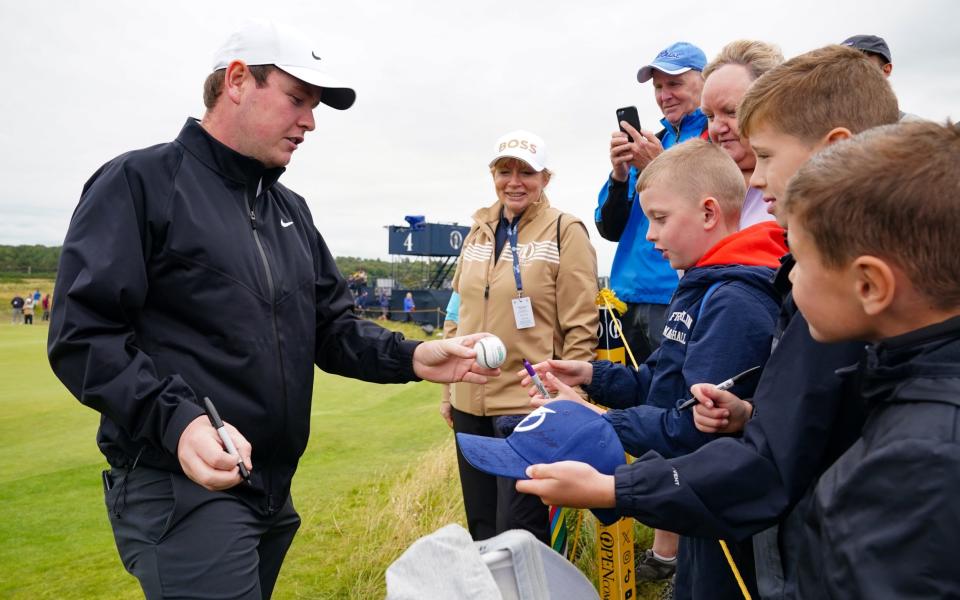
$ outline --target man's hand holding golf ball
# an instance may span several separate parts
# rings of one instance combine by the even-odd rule
[[[469,335],[440,340],[431,340],[418,345],[413,353],[413,368],[416,375],[422,379],[440,383],[467,382],[477,384],[487,383],[487,377],[495,377],[500,375],[500,369],[496,367],[483,367],[476,360],[477,354],[476,343],[483,338],[491,337],[489,333],[476,333]]]

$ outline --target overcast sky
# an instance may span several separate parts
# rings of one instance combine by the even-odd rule
[[[19,2],[0,0],[3,90],[0,94],[0,244],[60,244],[84,182],[98,166],[121,152],[174,139],[187,116],[202,117],[201,85],[211,66],[211,55],[229,32],[247,16],[295,23],[313,38],[328,70],[357,90],[357,103],[345,113],[322,106],[316,110],[317,128],[296,153],[282,181],[307,198],[318,227],[335,255],[387,258],[386,224],[402,224],[405,214],[424,214],[428,221],[469,223],[474,210],[495,200],[487,165],[496,138],[511,129],[530,129],[545,138],[555,176],[547,190],[553,205],[586,221],[598,253],[600,274],[608,273],[616,245],[601,239],[592,224],[597,193],[609,170],[607,148],[617,106],[637,105],[644,128],[654,129],[659,116],[650,84],[638,85],[635,72],[672,41],[685,40],[698,44],[711,59],[726,42],[745,37],[778,43],[787,57],[863,32],[884,36],[892,49],[895,67],[891,81],[904,109],[931,119],[960,118],[960,49],[955,25],[960,21],[960,1],[935,1],[651,2],[621,1],[483,2],[419,1],[311,2],[273,1],[73,1]]]

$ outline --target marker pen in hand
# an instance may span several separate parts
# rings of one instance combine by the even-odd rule
[[[551,395],[546,388],[530,362],[524,358],[522,362],[525,369],[530,376],[540,395],[545,399],[551,399]]]
[[[237,457],[237,464],[241,476],[245,482],[250,483],[250,474],[243,462],[219,415],[215,407],[209,397],[204,397],[203,401],[209,418],[212,425],[216,430],[228,453]]]
[[[715,386],[716,390],[721,391],[726,391],[733,387],[737,382],[746,377],[761,369],[761,366],[757,366],[746,370],[720,383]],[[694,397],[689,399],[679,406],[677,410],[682,411],[698,403],[697,399]]]

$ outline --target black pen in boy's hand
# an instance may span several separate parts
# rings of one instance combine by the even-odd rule
[[[725,391],[731,388],[740,380],[762,368],[761,366],[756,366],[740,373],[731,378],[720,383],[715,386],[717,390]],[[679,406],[677,410],[681,411],[689,408],[699,401],[694,397],[689,399]]]
[[[246,468],[241,457],[227,431],[215,407],[209,397],[204,397],[203,399],[207,413],[212,425],[216,430],[228,453],[237,457],[237,464],[241,476],[246,483],[250,484],[250,473]]]

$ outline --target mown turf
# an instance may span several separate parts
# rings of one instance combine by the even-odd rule
[[[116,552],[103,503],[99,474],[105,464],[94,443],[99,415],[75,401],[53,375],[45,359],[46,326],[14,326],[0,322],[0,464],[0,598],[140,598],[137,582],[123,570]],[[436,412],[440,388],[425,382],[403,385],[372,385],[317,372],[314,398],[311,440],[294,483],[294,499],[305,520],[278,583],[275,597],[337,597],[345,589],[334,575],[343,559],[344,549],[364,541],[337,539],[334,532],[368,516],[350,512],[353,505],[364,505],[371,492],[379,496],[395,474],[451,434]]]
[[[401,385],[374,385],[317,372],[311,421],[311,438],[294,482],[293,497],[303,523],[282,569],[273,598],[367,599],[384,596],[383,570],[414,540],[449,522],[464,522],[450,431],[437,414],[440,387],[424,382]],[[2,320],[0,332],[0,598],[142,598],[137,581],[124,571],[116,551],[103,501],[99,472],[106,466],[94,442],[99,414],[77,403],[52,373],[45,358],[46,325],[14,326]],[[420,334],[418,327],[389,323],[412,336]],[[589,555],[593,546],[589,531],[581,542]],[[648,586],[637,597],[655,598],[656,590]],[[592,572],[590,555],[579,562]]]

